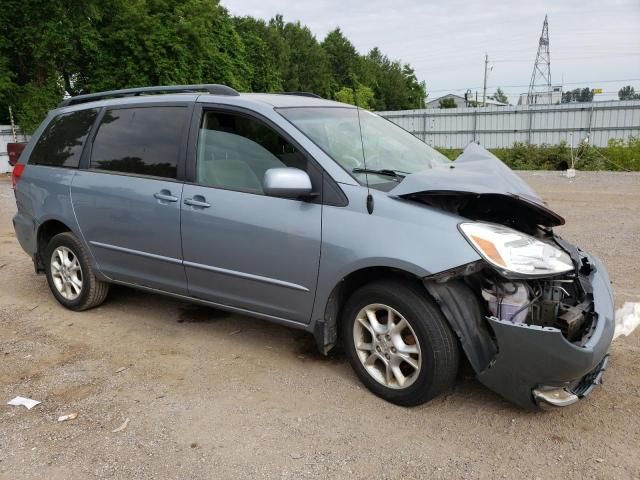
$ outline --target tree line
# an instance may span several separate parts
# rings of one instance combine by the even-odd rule
[[[562,103],[574,103],[589,102],[593,101],[596,90],[589,87],[578,88],[568,91],[562,93]],[[640,100],[640,94],[636,93],[633,86],[628,85],[619,89],[618,94],[619,100]]]
[[[139,86],[208,83],[222,83],[244,92],[303,91],[376,110],[423,108],[426,95],[425,84],[417,79],[411,66],[389,58],[377,48],[361,55],[338,27],[320,42],[307,27],[298,22],[287,22],[279,15],[267,21],[250,17],[234,17],[216,0],[62,0],[44,2],[40,0],[4,0],[0,13],[0,123],[8,123],[8,107],[12,106],[17,122],[29,133],[64,96]]]

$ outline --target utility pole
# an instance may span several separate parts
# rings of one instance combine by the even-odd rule
[[[484,74],[483,95],[483,106],[486,107],[486,97],[487,83],[488,63],[488,54],[485,53],[485,65]]]

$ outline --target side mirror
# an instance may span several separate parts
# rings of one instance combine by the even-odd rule
[[[263,184],[263,190],[266,195],[290,198],[296,198],[305,196],[309,196],[312,192],[312,185],[309,175],[304,171],[290,166],[285,168],[275,168],[269,169],[265,172]]]

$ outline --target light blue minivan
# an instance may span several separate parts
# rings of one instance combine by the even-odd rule
[[[516,175],[488,151],[473,143],[453,163],[406,131],[366,110],[305,94],[241,94],[223,85],[190,85],[119,90],[68,98],[51,112],[33,136],[12,173],[18,210],[13,223],[22,248],[32,257],[36,272],[46,274],[53,295],[63,306],[78,311],[102,305],[113,282],[283,324],[311,332],[324,355],[341,343],[358,377],[372,392],[393,403],[409,406],[427,401],[453,385],[461,362],[468,362],[482,383],[522,407],[567,406],[586,396],[600,380],[606,366],[614,328],[613,298],[607,272],[599,260],[561,239],[551,230],[564,222]]]

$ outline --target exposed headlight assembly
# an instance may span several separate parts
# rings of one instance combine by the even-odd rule
[[[567,253],[555,247],[530,236],[503,226],[477,222],[463,223],[459,225],[461,232],[484,259],[505,276],[533,277],[554,275],[574,270],[574,266],[570,257]]]

